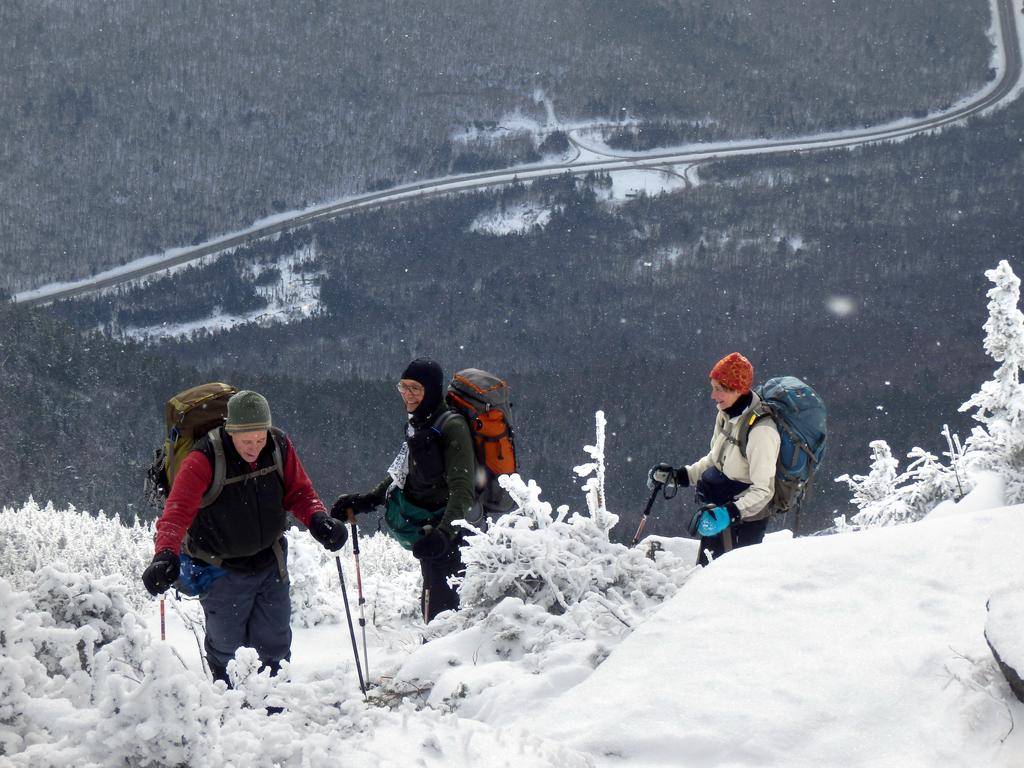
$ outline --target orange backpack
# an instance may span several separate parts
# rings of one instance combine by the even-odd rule
[[[447,390],[446,401],[452,410],[464,416],[468,422],[474,443],[478,468],[477,497],[483,513],[501,514],[513,510],[515,503],[496,481],[499,476],[516,472],[518,468],[511,415],[510,389],[505,381],[490,373],[476,368],[468,368],[454,374]]]

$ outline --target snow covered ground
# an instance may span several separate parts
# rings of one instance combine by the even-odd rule
[[[565,621],[538,606],[512,598],[500,602],[483,620],[424,629],[415,616],[417,573],[406,555],[379,536],[364,541],[362,567],[368,598],[370,679],[379,684],[366,702],[359,693],[333,560],[300,533],[296,575],[317,574],[325,623],[297,628],[288,683],[254,679],[239,691],[220,692],[202,677],[197,642],[176,610],[168,610],[166,643],[159,640],[157,601],[142,597],[145,630],[121,626],[143,660],[141,685],[122,680],[115,698],[109,672],[90,694],[80,672],[41,681],[21,652],[33,615],[9,589],[10,559],[4,558],[0,623],[6,651],[0,662],[0,766],[112,765],[204,765],[501,766],[1024,766],[1024,705],[1014,699],[985,642],[986,601],[995,594],[1020,594],[1024,587],[1019,555],[1024,548],[1024,507],[985,507],[998,489],[984,482],[967,499],[917,523],[809,538],[770,537],[763,545],[731,553],[704,569],[693,569],[694,542],[671,539],[643,578],[660,572],[679,585],[663,603],[627,617],[635,627],[573,629],[570,622],[595,619],[594,609]],[[1024,617],[1001,629],[1019,656],[1024,648]],[[287,710],[270,718],[261,709],[260,689]],[[0,513],[0,529],[16,520],[24,540],[26,511]],[[345,551],[349,597],[356,608],[351,555]],[[101,549],[111,533],[96,527],[90,546]],[[127,570],[140,571],[148,553],[142,547]],[[140,600],[138,579],[122,584]],[[176,754],[165,745],[184,742],[191,748]],[[164,753],[143,747],[164,743]],[[50,520],[37,507],[33,519]]]
[[[1024,551],[1024,507],[973,510],[967,498],[960,514],[901,526],[826,537],[777,541],[731,554],[695,576],[656,615],[625,640],[588,679],[535,714],[535,731],[593,756],[596,766],[1024,766],[1024,734],[1018,726],[1024,713],[997,670],[985,640],[986,602],[995,592],[1024,589],[1020,552]],[[1024,624],[1016,624],[1017,643],[1024,647]]]

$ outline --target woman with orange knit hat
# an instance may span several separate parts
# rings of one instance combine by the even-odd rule
[[[758,418],[763,414],[760,398],[751,388],[753,381],[753,367],[749,360],[736,351],[716,362],[709,375],[711,399],[717,404],[717,414],[709,452],[694,463],[675,469],[669,464],[658,464],[649,471],[649,484],[674,482],[681,486],[694,486],[701,511],[695,516],[693,533],[701,535],[699,564],[706,565],[711,557],[717,557],[734,548],[760,543],[763,539],[770,514],[768,506],[772,499],[780,441],[778,430],[772,418]],[[742,426],[750,424],[744,452],[738,439]]]

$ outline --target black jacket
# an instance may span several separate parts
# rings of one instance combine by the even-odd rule
[[[280,539],[288,525],[287,512],[283,504],[284,484],[275,462],[273,453],[276,440],[284,462],[289,444],[283,433],[275,429],[271,430],[272,437],[257,458],[255,470],[237,453],[232,442],[220,427],[225,460],[225,483],[218,497],[208,506],[200,509],[189,529],[185,544],[185,551],[202,561],[204,552],[222,558],[224,567],[247,571],[262,569],[276,560],[271,546]],[[204,452],[213,467],[215,461],[213,448],[208,435],[198,442],[193,450]]]

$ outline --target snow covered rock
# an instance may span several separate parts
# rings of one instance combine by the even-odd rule
[[[985,637],[1002,673],[1006,678],[1012,691],[1019,700],[1024,702],[1024,583],[1011,590],[1007,590],[994,595],[987,603],[988,615],[985,627]]]

